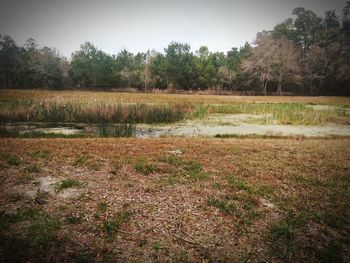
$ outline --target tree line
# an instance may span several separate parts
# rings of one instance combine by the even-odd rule
[[[55,49],[45,47],[40,49],[35,40],[31,38],[21,47],[8,35],[0,35],[0,88],[47,88],[52,89],[75,88],[105,89],[116,88],[133,88],[146,91],[155,89],[182,90],[224,90],[246,92],[250,91],[256,94],[275,94],[279,95],[288,93],[310,95],[350,95],[350,0],[343,9],[342,17],[338,17],[334,11],[327,11],[323,17],[319,17],[312,11],[300,7],[293,10],[294,18],[289,18],[275,26],[274,30],[259,32],[253,44],[246,43],[242,48],[233,48],[227,52],[210,52],[206,45],[193,52],[187,43],[171,42],[162,52],[150,51],[134,54],[124,49],[116,55],[108,54],[89,42],[85,42],[78,51],[74,52],[69,60],[65,58]]]

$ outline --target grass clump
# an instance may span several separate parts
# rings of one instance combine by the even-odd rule
[[[182,164],[183,162],[184,161],[176,156],[172,155],[168,156],[166,156],[159,159],[161,162],[170,164],[170,165],[174,166],[178,166]]]
[[[128,123],[117,125],[110,125],[106,123],[100,123],[98,127],[98,133],[100,137],[131,137],[135,136],[136,130],[136,126],[133,124],[126,124]]]
[[[45,213],[32,210],[28,215],[24,216],[25,212],[18,212],[22,215],[16,219],[11,221],[12,224],[26,220],[30,221],[23,230],[23,235],[15,235],[0,233],[0,241],[2,249],[2,259],[6,262],[32,262],[35,257],[35,262],[46,262],[51,257],[52,249],[60,244],[57,235],[57,231],[60,229],[61,225],[59,221]]]
[[[112,168],[109,172],[114,175],[117,175],[120,169],[122,169],[122,168],[124,164],[124,160],[122,159],[113,159],[111,164]]]
[[[91,163],[90,161],[88,166],[91,170],[95,171],[97,171],[101,170],[102,166],[103,168],[103,162],[102,164],[101,160],[92,160]]]
[[[30,208],[25,210],[17,211],[14,213],[6,213],[3,211],[0,212],[0,229],[6,228],[5,227],[9,224],[14,224],[23,221],[28,220],[33,218],[37,215],[38,211],[39,210],[35,209]]]
[[[251,223],[255,220],[261,217],[262,215],[258,208],[258,202],[255,197],[249,194],[243,193],[228,194],[220,198],[209,198],[207,201],[208,205],[217,208],[221,212],[226,215],[233,216],[237,218],[239,223],[243,224],[243,226],[252,224]]]
[[[155,242],[151,244],[152,248],[156,251],[158,251],[162,249],[163,247],[163,245],[159,242]]]
[[[203,168],[202,164],[196,161],[191,161],[193,160],[185,162],[182,168],[183,171],[182,171],[181,175],[188,178],[195,180],[195,181],[207,179],[209,176],[209,174],[204,171]]]
[[[296,241],[296,222],[293,216],[289,215],[275,223],[270,226],[270,236],[272,251],[276,256],[290,260],[295,252],[297,244]]]
[[[220,199],[212,198],[208,199],[208,205],[211,206],[215,207],[221,211],[223,213],[229,215],[235,215],[237,210],[237,207],[235,203],[231,198],[227,197],[223,198],[225,199]]]
[[[27,166],[26,169],[28,172],[33,173],[37,173],[41,172],[41,168],[37,165],[35,164],[31,164]]]
[[[192,115],[193,118],[196,118],[201,119],[207,116],[208,112],[207,111],[207,107],[205,107],[203,103],[198,103],[196,104],[195,105],[195,109]]]
[[[216,182],[215,181],[212,185],[212,189],[217,190],[221,190],[222,187],[220,183]]]
[[[77,215],[68,215],[66,218],[67,222],[70,224],[80,224],[82,221],[82,217],[81,215],[75,216]]]
[[[291,212],[284,216],[278,221],[269,227],[269,231],[268,238],[270,242],[271,250],[272,254],[277,257],[291,262],[295,261],[299,258],[306,255],[313,258],[318,262],[346,262],[343,257],[346,253],[343,248],[343,245],[349,243],[349,239],[338,236],[332,236],[332,239],[325,242],[324,238],[328,233],[324,228],[323,237],[317,236],[308,232],[309,230],[305,227],[312,223],[305,210],[303,214],[295,215]],[[307,242],[313,241],[317,240],[318,246],[310,246]],[[312,239],[306,236],[312,234]],[[337,228],[333,228],[332,232]]]
[[[345,252],[343,248],[340,244],[335,241],[332,240],[329,244],[320,251],[319,252],[319,257],[322,262],[345,262],[342,257],[341,255]]]
[[[31,246],[34,247],[40,251],[44,251],[45,254],[49,252],[50,248],[54,246],[57,241],[56,232],[61,226],[60,222],[56,219],[50,216],[45,214],[36,219],[33,223],[29,225],[28,230],[28,236],[32,237],[31,242]]]
[[[40,150],[35,152],[31,155],[36,158],[46,159],[50,157],[52,153],[52,151],[50,150]]]
[[[141,159],[138,159],[134,162],[133,167],[134,168],[136,172],[141,173],[145,175],[148,175],[153,173],[157,171],[157,168],[155,166],[144,159],[143,158],[139,158]]]
[[[17,155],[13,154],[9,154],[6,159],[7,159],[7,163],[10,165],[15,166],[19,166],[21,164],[21,160]]]
[[[76,166],[80,166],[84,165],[87,161],[91,159],[91,156],[86,154],[82,154],[78,156],[77,156],[74,162],[75,167]]]
[[[68,179],[64,180],[60,182],[56,183],[56,189],[58,192],[69,188],[77,187],[81,186],[81,184],[78,180],[74,179]]]
[[[184,160],[178,157],[174,156],[161,157],[160,160],[162,162],[171,165],[170,169],[172,170],[167,178],[166,183],[170,185],[182,184],[188,182],[189,180],[194,182],[204,180],[209,178],[210,174],[204,171],[202,164],[194,160]]]
[[[141,118],[142,119],[135,118],[135,122],[154,123],[170,123],[179,121],[184,119],[187,117],[188,111],[187,107],[184,105],[177,105],[179,104],[171,105],[158,105],[150,107],[149,106],[144,109],[141,108],[143,108],[145,104],[140,104],[139,107],[138,112],[145,112],[145,117]]]
[[[108,204],[104,202],[101,202],[97,204],[97,211],[100,212],[106,212],[108,208]]]
[[[97,204],[96,211],[94,214],[94,216],[96,219],[100,218],[101,213],[103,213],[107,212],[108,208],[108,204],[104,202],[101,202]]]
[[[118,215],[111,219],[105,220],[103,223],[103,228],[104,232],[108,235],[113,235],[120,229],[123,224],[128,223],[132,215],[132,212],[128,211],[122,211],[122,212],[118,214]]]
[[[253,193],[254,191],[253,187],[252,187],[244,180],[237,177],[233,175],[229,175],[227,180],[230,187],[240,190],[242,190],[248,193]]]

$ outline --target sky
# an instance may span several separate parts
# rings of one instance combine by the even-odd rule
[[[322,17],[325,11],[335,9],[339,16],[347,0],[246,0],[242,1],[232,0],[124,0],[0,0],[0,34],[7,34],[13,37],[20,46],[29,38],[34,38],[41,47],[45,46],[57,48],[63,56],[70,57],[72,52],[77,50],[86,41],[90,41],[100,49],[110,54],[116,54],[124,48],[134,53],[152,49],[162,52],[171,41],[177,41],[190,44],[193,52],[203,45],[208,46],[209,50],[225,52],[234,47],[243,46],[246,41],[253,42],[257,32],[264,30],[271,30],[278,23],[292,16],[293,8],[302,7],[312,10]]]

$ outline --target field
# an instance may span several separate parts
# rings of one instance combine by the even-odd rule
[[[0,261],[7,262],[350,262],[350,137],[346,135],[349,130],[349,98],[323,97],[243,97],[187,95],[29,91],[0,91],[0,116],[3,123],[0,153]],[[318,136],[275,134],[249,134],[219,133],[205,136],[165,135],[157,137],[138,138],[134,133],[110,132],[110,125],[117,123],[131,129],[160,129],[196,126],[222,127],[267,126],[280,126],[301,129],[341,128],[345,135],[328,134]],[[24,133],[20,130],[7,130],[9,125],[43,126],[46,122],[57,128],[64,124],[99,127],[96,134],[72,134],[36,132]],[[28,109],[34,109],[28,119]]]

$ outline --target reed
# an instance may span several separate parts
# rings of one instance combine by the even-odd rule
[[[134,137],[136,133],[136,126],[133,124],[126,124],[128,123],[116,125],[110,125],[106,123],[100,123],[98,127],[98,133],[100,137]]]
[[[307,106],[307,105],[300,103],[285,103],[281,104],[277,103],[266,104],[258,103],[250,103],[248,104],[240,104],[214,105],[210,105],[209,110],[211,113],[230,114],[247,114],[272,115],[269,117],[267,116],[263,121],[266,123],[271,123],[276,122],[279,124],[306,125],[322,125],[333,122],[337,123],[341,117],[350,117],[349,111],[345,110],[335,110],[331,109],[317,110]]]
[[[4,101],[0,103],[0,121],[3,122],[61,122],[84,123],[147,123],[151,124],[156,123],[170,123],[182,120],[188,117],[191,113],[192,105],[178,104],[147,104],[143,103],[131,104],[114,103],[108,102],[104,103],[100,102],[59,101],[51,100],[38,101],[32,100],[16,100],[14,101]]]

